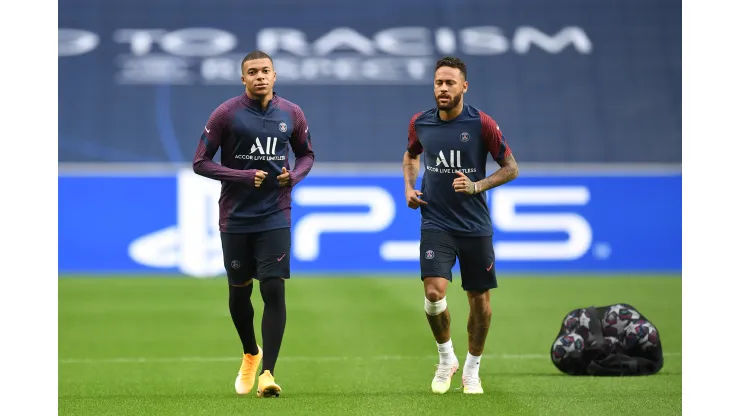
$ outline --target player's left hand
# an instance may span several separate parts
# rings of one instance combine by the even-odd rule
[[[279,175],[277,177],[279,183],[279,187],[283,187],[291,185],[290,184],[291,179],[290,177],[290,173],[284,166],[282,169],[282,173]]]
[[[468,194],[470,195],[475,194],[475,186],[473,182],[463,173],[461,171],[457,171],[456,174],[458,176],[453,182],[453,187],[455,192]]]

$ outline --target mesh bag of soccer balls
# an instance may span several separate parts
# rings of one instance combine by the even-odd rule
[[[562,372],[569,375],[608,376],[650,375],[659,372],[663,365],[663,355],[658,328],[644,315],[630,304],[616,304],[606,306],[575,309],[565,316],[558,334],[551,347],[551,361]]]

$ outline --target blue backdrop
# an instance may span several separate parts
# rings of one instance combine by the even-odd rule
[[[645,176],[522,176],[512,183],[488,193],[495,233],[494,240],[498,270],[502,272],[527,271],[554,273],[577,271],[595,272],[620,271],[681,272],[681,175]],[[186,170],[175,175],[153,176],[103,176],[99,177],[62,175],[59,179],[59,237],[59,273],[88,272],[165,272],[207,277],[222,274],[224,270],[217,224],[220,184]],[[418,271],[419,212],[405,207],[402,182],[397,175],[344,176],[312,174],[293,190],[293,241],[291,264],[294,272],[365,272]]]
[[[490,113],[500,123],[520,162],[681,162],[681,2],[677,0],[384,0],[347,2],[336,0],[249,2],[241,0],[130,0],[115,3],[92,0],[59,0],[59,159],[63,162],[96,161],[154,162],[190,160],[208,115],[221,102],[244,91],[239,78],[239,62],[246,53],[258,47],[274,55],[278,78],[276,91],[303,107],[312,129],[318,161],[398,162],[405,146],[408,121],[413,113],[433,106],[432,79],[434,61],[444,54],[458,55],[468,63],[470,88],[466,101]]]

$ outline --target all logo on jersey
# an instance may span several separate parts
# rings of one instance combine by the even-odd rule
[[[282,132],[286,132],[287,130],[287,126],[285,122],[281,122],[279,125],[279,130]]]
[[[434,257],[434,251],[430,250],[427,250],[425,254],[427,260],[428,259],[433,259]]]
[[[275,155],[277,140],[277,138],[267,137],[266,144],[265,148],[263,148],[261,141],[259,137],[257,137],[254,144],[252,145],[250,153],[253,154],[258,151],[260,155],[261,154]]]
[[[460,140],[463,142],[468,142],[470,138],[470,137],[469,133],[465,132],[462,132],[460,136]]]
[[[241,154],[234,155],[236,159],[251,160],[280,161],[286,160],[286,155],[276,155],[278,141],[278,137],[267,137],[264,141],[257,137],[251,147],[249,155]]]
[[[442,165],[447,168],[454,167],[461,168],[461,150],[450,150],[449,155],[449,163],[446,158],[444,153],[441,149],[436,160],[436,166],[438,167]]]
[[[465,173],[474,173],[478,170],[474,167],[470,168],[463,168],[463,155],[462,151],[453,149],[448,151],[440,150],[436,157],[436,163],[432,167],[430,163],[426,167],[426,171],[437,173],[454,173],[458,171]]]

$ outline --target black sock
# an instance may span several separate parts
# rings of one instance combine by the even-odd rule
[[[253,323],[254,311],[251,301],[251,296],[253,288],[253,283],[246,286],[229,286],[229,309],[233,322],[241,340],[244,354],[249,354],[256,355],[258,352]]]
[[[269,370],[274,376],[274,371],[282,340],[286,324],[286,315],[285,292],[284,280],[279,278],[273,278],[261,283],[260,284],[260,290],[264,303],[264,312],[262,322],[262,337],[264,345],[264,356],[262,372]]]

